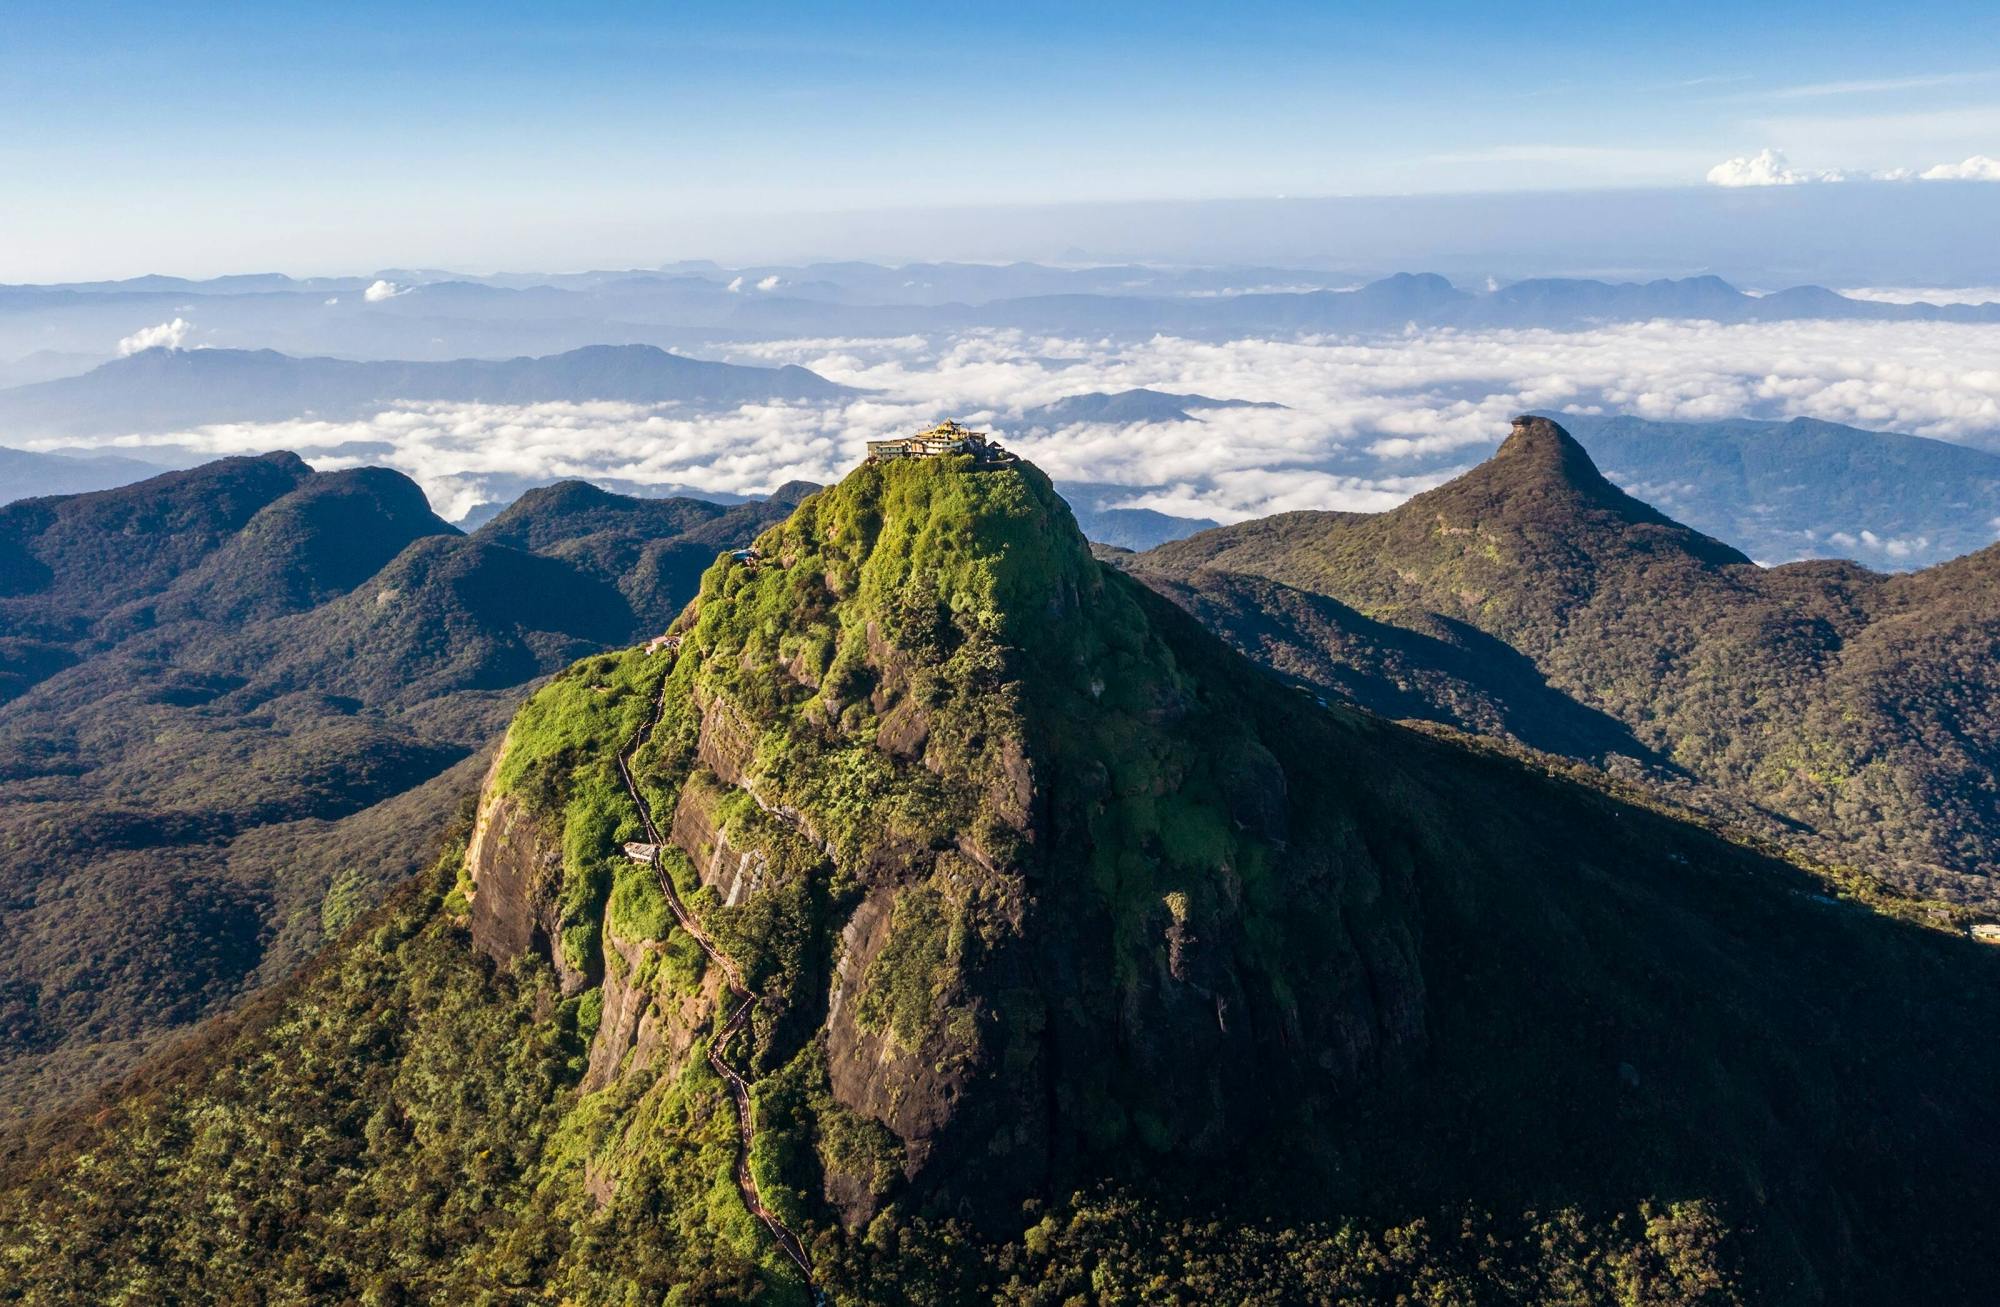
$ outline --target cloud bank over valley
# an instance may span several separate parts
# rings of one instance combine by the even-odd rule
[[[414,476],[446,517],[458,518],[531,485],[572,476],[645,492],[765,493],[788,480],[832,481],[862,457],[864,441],[954,415],[984,425],[1063,482],[1099,486],[1103,505],[1226,521],[1296,509],[1385,510],[1487,455],[1514,415],[1527,410],[1685,422],[1804,417],[1991,448],[2000,447],[2000,324],[1804,321],[1739,324],[1662,320],[1579,331],[1413,329],[1394,335],[1200,341],[1165,335],[1133,343],[993,330],[947,334],[710,343],[709,356],[768,366],[796,364],[860,392],[820,401],[757,402],[716,410],[603,401],[520,404],[398,402],[366,417],[207,424],[166,432],[27,442],[32,448],[108,448],[165,462],[290,447],[323,469],[381,463]],[[1023,414],[1071,396],[1141,389],[1270,405],[1204,408],[1158,420],[1040,424]],[[1875,523],[1855,521],[1831,545],[1893,566],[1909,550]]]

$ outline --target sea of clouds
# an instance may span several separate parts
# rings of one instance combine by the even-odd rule
[[[1228,520],[1299,508],[1382,510],[1482,459],[1522,410],[1622,413],[1663,420],[1805,416],[2000,448],[2000,326],[1923,323],[1787,322],[1728,326],[1696,321],[1658,321],[1588,330],[1412,331],[1383,337],[1207,342],[1162,336],[1138,343],[1042,337],[1010,332],[717,344],[708,354],[747,363],[797,363],[867,393],[828,404],[758,404],[716,414],[609,402],[526,405],[402,404],[363,420],[232,424],[97,442],[139,451],[156,444],[206,456],[290,447],[323,468],[384,463],[413,475],[443,514],[454,518],[521,485],[575,476],[652,487],[758,494],[791,479],[831,481],[860,459],[866,439],[912,429],[949,414],[987,426],[1058,479],[1130,487],[1119,505]],[[1039,428],[1020,415],[1066,395],[1140,388],[1280,403],[1284,408],[1201,410],[1198,422]]]

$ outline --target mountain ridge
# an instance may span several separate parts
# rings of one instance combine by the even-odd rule
[[[1588,712],[1616,719],[1645,749],[1636,759],[1674,787],[1691,778],[1706,790],[1690,800],[1837,863],[1862,866],[1905,887],[1991,905],[1999,847],[1984,775],[2000,746],[2000,725],[1967,687],[1985,685],[2000,589],[1979,583],[2000,560],[1993,548],[1920,572],[1887,576],[1847,563],[1820,560],[1759,569],[1737,550],[1683,526],[1612,486],[1555,422],[1527,418],[1489,462],[1382,515],[1294,514],[1203,533],[1120,562],[1139,576],[1166,580],[1180,599],[1232,626],[1243,649],[1338,692],[1362,686],[1335,670],[1360,647],[1362,663],[1409,656],[1361,625],[1368,618],[1423,635],[1443,623],[1470,626],[1526,657],[1538,679]],[[1475,730],[1494,730],[1493,690],[1463,664],[1426,699],[1375,686],[1362,702]],[[1238,572],[1339,602],[1315,625],[1282,630],[1247,621]],[[1615,750],[1570,754],[1602,766],[1626,767]],[[1924,630],[1922,658],[1911,658],[1910,630]]]
[[[0,1119],[85,1091],[167,1037],[278,977],[423,861],[421,844],[448,821],[454,788],[475,784],[491,741],[531,684],[586,654],[661,631],[718,553],[746,543],[781,507],[644,500],[593,491],[587,508],[554,495],[515,514],[517,531],[465,536],[433,516],[414,482],[385,468],[316,473],[291,453],[225,460],[118,489],[0,506],[0,842],[9,850],[0,885],[12,925],[0,963]]]
[[[1194,411],[1252,408],[1276,410],[1285,406],[1267,401],[1215,398],[1201,394],[1168,392],[1144,388],[1137,388],[1116,392],[1089,392],[1070,396],[1021,411],[1022,422],[1046,425],[1083,422],[1195,422]]]
[[[367,362],[324,357],[296,357],[271,350],[149,348],[76,376],[0,390],[0,421],[8,430],[35,435],[72,437],[159,432],[221,422],[270,422],[310,416],[333,419],[363,416],[399,401],[514,404],[600,400],[642,404],[683,403],[698,407],[784,400],[837,398],[854,392],[795,365],[765,368],[692,359],[648,345],[592,345],[549,356],[421,362]]]

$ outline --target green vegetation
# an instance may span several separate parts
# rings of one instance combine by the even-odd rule
[[[890,919],[889,941],[869,963],[855,1010],[855,1022],[861,1029],[873,1032],[888,1031],[903,1051],[916,1052],[939,1001],[959,978],[950,945],[963,934],[947,916],[948,909],[938,894],[925,888],[911,888],[896,894]]]
[[[1993,782],[2000,756],[2000,546],[1916,573],[1883,577],[1847,563],[1815,562],[1765,569],[1615,489],[1561,428],[1542,419],[1517,431],[1492,461],[1383,515],[1295,513],[1209,532],[1122,562],[1273,670],[1392,717],[1432,720],[1593,763],[1816,862],[1862,868],[1906,893],[2000,909],[2000,810]]]
[[[327,938],[336,937],[366,909],[365,883],[362,873],[357,869],[350,868],[342,872],[329,888],[321,904],[320,912],[322,931]]]
[[[716,553],[744,543],[783,509],[624,498],[573,485],[534,492],[468,539],[431,514],[414,482],[381,468],[317,474],[291,454],[221,461],[108,492],[0,506],[0,895],[9,905],[8,947],[0,958],[0,1121],[114,1078],[168,1035],[287,973],[431,857],[458,795],[477,787],[489,746],[534,682],[580,657],[657,633],[685,603]],[[586,876],[577,882],[576,921],[597,908],[610,884]],[[575,930],[569,944],[578,963],[596,957],[593,932]]]
[[[2000,952],[1841,901],[1789,864],[1498,749],[1471,749],[1311,700],[1255,671],[1170,603],[1094,560],[1036,469],[936,461],[863,468],[758,538],[758,557],[709,567],[676,654],[592,655],[546,686],[516,718],[483,817],[521,817],[504,858],[491,841],[462,873],[454,854],[295,981],[183,1056],[18,1146],[0,1182],[0,1278],[23,1299],[241,1297],[609,1303],[808,1302],[803,1283],[738,1193],[736,1106],[705,1058],[730,1008],[657,889],[616,847],[637,830],[616,755],[658,709],[634,776],[668,838],[664,872],[757,999],[730,1061],[752,1079],[750,1172],[761,1197],[809,1247],[819,1285],[836,1304],[1002,1302],[1858,1303],[1889,1300],[1918,1283],[1935,1302],[1977,1302],[1991,1289],[1976,1251],[2000,1235],[2000,1142],[1987,1127],[2000,1047],[1974,1036],[2000,1018]]]
[[[651,868],[626,858],[614,866],[614,884],[609,898],[607,920],[612,930],[622,938],[630,940],[665,940],[673,923],[671,913]]]

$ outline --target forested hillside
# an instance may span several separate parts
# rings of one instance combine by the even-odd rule
[[[630,499],[570,485],[533,493],[487,530],[466,538],[434,516],[414,482],[381,468],[317,474],[289,453],[227,460],[102,493],[23,501],[0,508],[0,982],[0,1116],[40,1108],[119,1072],[164,1034],[206,1015],[248,987],[278,979],[423,863],[457,796],[476,786],[485,750],[533,682],[591,651],[625,644],[661,630],[716,553],[746,540],[783,508]]]
[[[1909,889],[1995,908],[2000,894],[2000,545],[1920,572],[1887,576],[1832,560],[1760,569],[1731,547],[1684,527],[1608,483],[1560,426],[1524,418],[1491,461],[1382,515],[1292,513],[1211,531],[1120,561],[1270,666],[1389,715],[1438,721],[1579,758],[1672,791],[1689,804],[1779,838],[1825,862],[1852,867]]]

